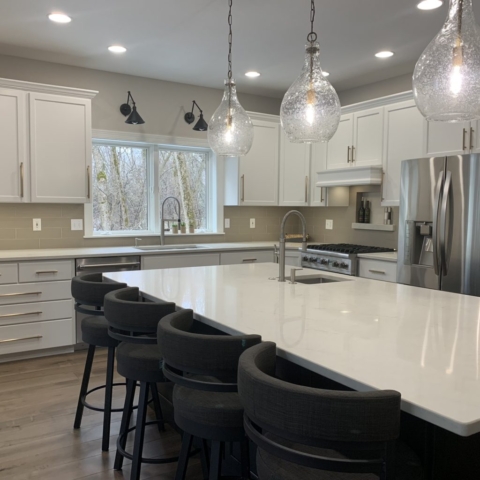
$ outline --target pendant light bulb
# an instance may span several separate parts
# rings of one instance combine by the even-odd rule
[[[253,143],[254,133],[254,129],[251,119],[241,105],[237,97],[235,80],[232,77],[232,5],[233,1],[229,0],[229,13],[228,17],[229,31],[228,41],[229,45],[228,62],[228,77],[225,81],[225,88],[222,101],[210,120],[208,132],[208,140],[210,147],[217,156],[238,157],[246,155],[250,150]]]
[[[441,31],[431,42],[421,56],[416,65],[413,78],[413,86],[414,98],[421,113],[430,121],[440,121],[453,123],[469,121],[480,119],[480,28],[475,21],[472,4],[472,0],[450,0],[449,12],[445,23]]]
[[[320,52],[319,44],[316,42],[317,36],[313,29],[315,14],[315,4],[311,0],[311,31],[307,38],[306,52],[304,66],[301,73],[288,90],[283,99],[280,112],[281,124],[290,142],[295,143],[303,143],[326,142],[330,140],[337,130],[341,115],[341,106],[337,93],[322,71],[319,58]]]

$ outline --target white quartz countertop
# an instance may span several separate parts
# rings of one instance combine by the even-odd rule
[[[402,410],[464,437],[480,432],[480,298],[334,274],[324,275],[346,281],[314,285],[280,283],[269,278],[278,276],[278,264],[253,264],[110,273],[104,275],[114,280],[137,286],[151,298],[176,302],[179,307],[194,309],[198,319],[230,334],[261,334],[264,340],[276,342],[279,355],[304,367],[357,390],[394,389],[402,393]],[[296,276],[319,275],[318,271],[303,269]]]
[[[383,253],[361,254],[358,255],[358,258],[363,258],[377,260],[386,261],[394,263],[397,263],[398,257],[398,252],[385,252]]]
[[[204,244],[198,243],[202,248],[164,250],[160,251],[154,250],[141,250],[134,247],[113,247],[91,248],[69,248],[47,249],[15,250],[4,250],[0,251],[0,261],[16,261],[38,259],[62,259],[111,256],[136,255],[144,256],[147,255],[168,255],[186,253],[200,253],[222,251],[233,251],[253,249],[273,249],[274,245],[279,242],[254,242],[232,243],[222,243]],[[293,249],[299,249],[302,244],[289,243],[286,248]]]

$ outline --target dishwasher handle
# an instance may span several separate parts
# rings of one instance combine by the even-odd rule
[[[77,266],[77,270],[91,269],[100,268],[107,268],[114,267],[112,268],[134,267],[138,267],[142,264],[139,262],[127,262],[123,263],[115,263],[99,264],[83,265],[79,265]]]

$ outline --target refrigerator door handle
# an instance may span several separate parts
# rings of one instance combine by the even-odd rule
[[[444,185],[444,171],[442,171],[439,176],[436,187],[436,191],[434,203],[433,222],[433,257],[434,269],[436,276],[440,275],[440,271],[439,250],[439,226],[438,217],[440,212],[440,208],[442,199],[442,193]]]
[[[447,218],[447,208],[451,203],[452,199],[450,198],[452,195],[452,174],[449,170],[447,172],[443,192],[443,196],[441,204],[440,229],[440,252],[441,258],[442,272],[445,276],[448,272],[448,266],[446,244]]]

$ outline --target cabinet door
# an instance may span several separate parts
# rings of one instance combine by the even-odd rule
[[[470,122],[457,123],[433,122],[427,122],[426,127],[426,156],[432,157],[435,156],[442,156],[455,155],[469,153],[470,149]]]
[[[30,139],[32,202],[55,203],[86,203],[90,201],[90,182],[91,148],[91,104],[90,100],[71,97],[34,93],[30,93]]]
[[[279,205],[284,206],[307,206],[308,202],[310,186],[310,152],[311,148],[309,144],[291,143],[282,129],[280,133],[280,177],[279,200]]]
[[[311,180],[310,185],[310,206],[326,206],[327,190],[326,188],[321,188],[316,186],[317,178],[317,174],[326,170],[327,143],[313,143],[311,149],[311,169],[310,176]]]
[[[416,106],[413,100],[395,104],[385,107],[385,134],[384,157],[384,178],[383,185],[382,206],[398,206],[400,197],[401,162],[405,160],[419,158],[423,157],[424,147],[424,134],[426,121]]]
[[[470,131],[470,144],[471,152],[474,153],[480,153],[480,121],[473,121],[470,126],[471,130]]]
[[[27,130],[26,117],[26,92],[6,89],[0,89],[0,110],[2,114],[0,118],[0,142],[2,151],[1,158],[2,173],[0,176],[0,202],[23,202],[29,200],[30,192],[28,173],[29,171],[26,153],[26,134]]]
[[[278,182],[279,148],[279,123],[270,122],[257,120],[253,120],[254,130],[254,139],[252,147],[249,153],[240,159],[240,195],[241,205],[270,206],[274,206],[278,205]]]
[[[383,144],[383,127],[384,109],[382,107],[362,111],[354,114],[354,137],[353,146],[354,150],[352,156],[354,166],[382,166]]]
[[[336,133],[328,143],[327,148],[327,170],[334,170],[342,168],[347,168],[351,166],[351,148],[353,145],[353,114],[348,114],[341,117],[340,123]]]

